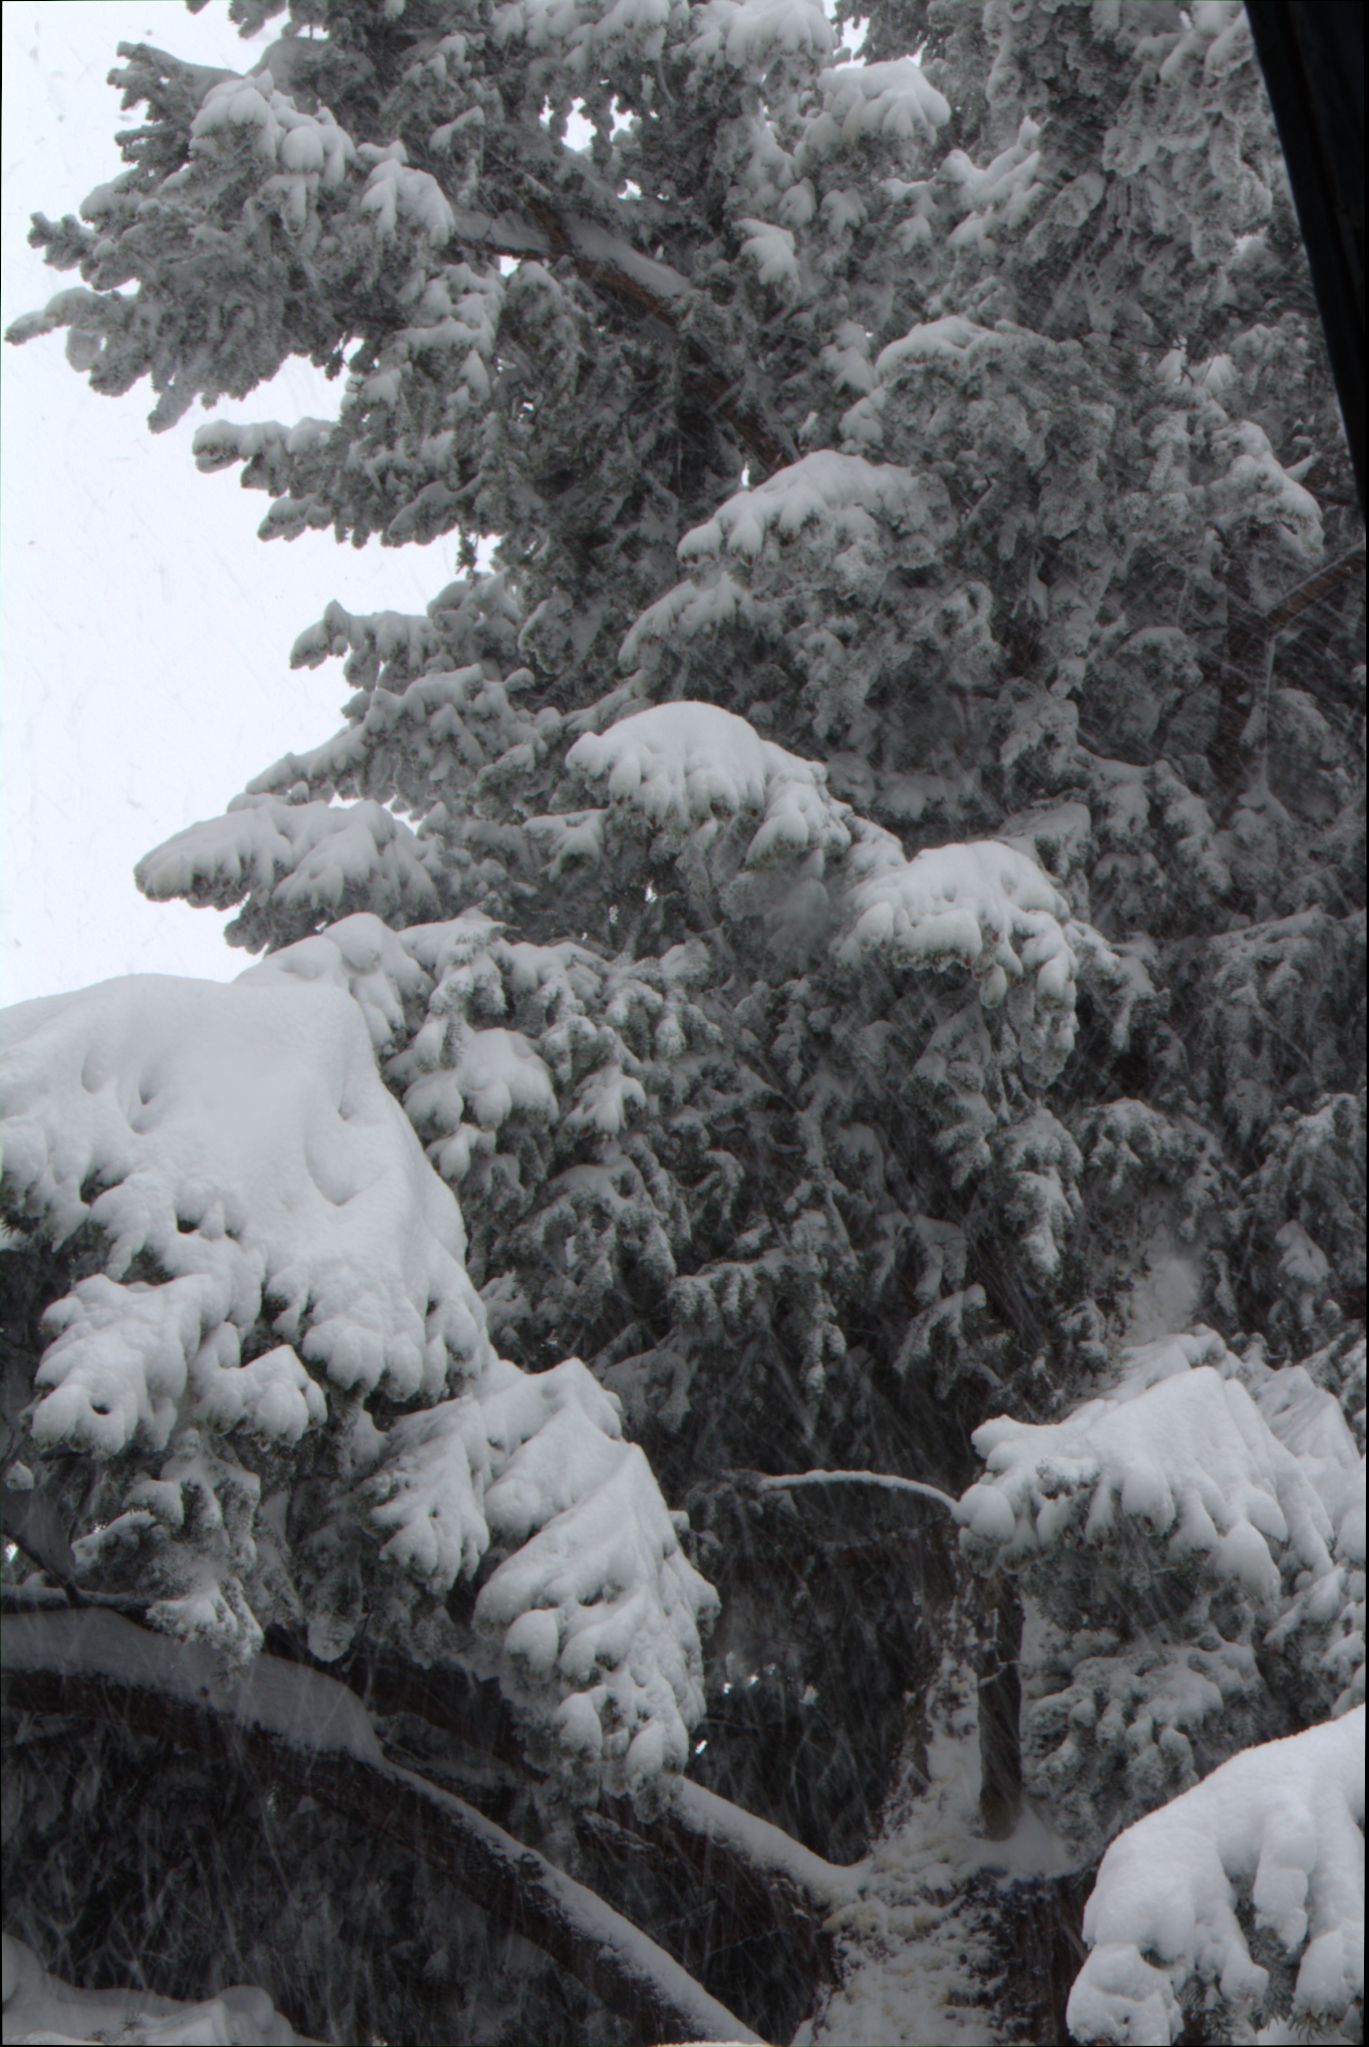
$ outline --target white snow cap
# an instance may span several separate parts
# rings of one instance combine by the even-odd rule
[[[693,53],[704,62],[723,63],[741,70],[761,70],[784,56],[825,55],[832,49],[832,31],[824,10],[815,0],[710,0],[692,9]]]
[[[236,797],[222,816],[188,826],[142,858],[134,872],[140,890],[154,902],[183,897],[192,903],[228,908],[248,892],[291,913],[306,927],[321,915],[333,916],[362,902],[372,912],[404,922],[436,907],[437,895],[420,842],[411,829],[375,800],[335,806],[325,801],[289,802],[277,795],[257,794]]]
[[[826,794],[826,770],[763,739],[746,720],[710,704],[675,702],[633,714],[602,734],[586,734],[570,750],[567,764],[589,777],[606,779],[609,794],[639,810],[655,824],[686,826],[707,822],[711,817],[759,813],[763,820],[747,856],[757,861],[778,850],[796,854],[820,846],[838,851],[850,843],[850,833],[840,818],[844,808]]]
[[[759,485],[735,493],[720,506],[711,519],[687,533],[678,545],[680,560],[687,562],[725,550],[748,557],[759,555],[769,535],[791,540],[810,524],[842,541],[869,537],[876,516],[914,524],[925,524],[928,514],[924,489],[911,470],[828,449],[817,451],[777,471]],[[753,250],[765,276],[763,251]],[[774,237],[785,231],[765,227],[764,234]],[[759,231],[765,224],[746,221],[745,225]],[[785,236],[792,259],[792,236]]]
[[[986,1477],[965,1492],[958,1511],[967,1534],[1021,1560],[1078,1534],[1101,1543],[1129,1519],[1143,1524],[1177,1556],[1196,1554],[1258,1599],[1273,1603],[1279,1592],[1282,1568],[1329,1574],[1334,1530],[1322,1499],[1297,1457],[1274,1435],[1244,1386],[1215,1368],[1227,1358],[1220,1337],[1202,1331],[1132,1352],[1132,1370],[1113,1393],[1086,1403],[1057,1424],[1032,1425],[1001,1416],[980,1426],[972,1438],[987,1467]]]
[[[1235,1756],[1194,1787],[1128,1829],[1108,1848],[1084,1917],[1084,1936],[1092,1951],[1069,1996],[1068,2025],[1076,2040],[1168,2044],[1183,2027],[1179,1995],[1191,1980],[1214,1987],[1235,2013],[1249,2012],[1263,1997],[1269,1972],[1252,1958],[1242,1917],[1298,1961],[1293,2017],[1336,2022],[1363,1990],[1365,1708]]]
[[[483,1311],[464,1269],[465,1232],[454,1197],[431,1172],[411,1125],[381,1083],[362,1014],[351,999],[325,985],[259,969],[229,986],[158,976],[131,977],[22,1005],[0,1015],[0,1123],[8,1204],[64,1240],[89,1219],[111,1243],[104,1273],[81,1280],[48,1316],[59,1333],[39,1369],[35,1440],[115,1454],[137,1439],[159,1450],[179,1423],[242,1424],[289,1443],[324,1416],[324,1391],[300,1359],[337,1387],[432,1397],[487,1362]],[[241,1342],[263,1318],[284,1342],[244,1368]],[[165,1279],[125,1277],[145,1257]]]
[[[847,143],[870,135],[884,135],[900,141],[916,138],[931,139],[951,118],[949,101],[931,84],[914,58],[904,57],[882,62],[841,64],[823,71],[820,80],[825,107],[840,127],[842,140]]]

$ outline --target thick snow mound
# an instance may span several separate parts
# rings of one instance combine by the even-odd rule
[[[1321,1577],[1331,1571],[1335,1531],[1323,1500],[1300,1462],[1272,1432],[1245,1387],[1205,1361],[1137,1390],[1126,1382],[1114,1394],[1087,1403],[1058,1424],[1032,1425],[1001,1417],[981,1425],[972,1436],[988,1475],[964,1494],[959,1510],[966,1535],[1020,1561],[1070,1539],[1104,1543],[1128,1521],[1146,1528],[1178,1558],[1195,1555],[1256,1598],[1271,1604],[1278,1599],[1283,1569]],[[1209,1338],[1206,1352],[1195,1342],[1197,1357],[1223,1351],[1219,1339]]]
[[[1091,1952],[1070,1996],[1069,2029],[1077,2040],[1143,2043],[1166,2047],[1183,2029],[1180,1993],[1192,1982],[1213,1987],[1228,2006],[1247,2013],[1264,1999],[1271,1973],[1252,1957],[1247,1927],[1273,1940],[1298,1970],[1292,1998],[1294,2020],[1336,2022],[1363,1990],[1365,1710],[1361,1707],[1342,1718],[1239,1754],[1206,1779],[1123,1833],[1106,1853],[1083,1921]]]
[[[88,1222],[105,1237],[104,1272],[81,1280],[48,1316],[58,1335],[39,1368],[34,1440],[113,1455],[135,1442],[160,1450],[179,1426],[243,1427],[288,1444],[324,1417],[324,1383],[402,1398],[439,1396],[451,1382],[482,1370],[488,1354],[481,1306],[464,1269],[464,1227],[453,1196],[432,1173],[410,1124],[381,1084],[361,1010],[334,987],[260,972],[229,986],[157,976],[131,977],[23,1005],[0,1016],[0,1120],[6,1208],[61,1243]],[[244,1365],[243,1341],[263,1321],[283,1342]]]

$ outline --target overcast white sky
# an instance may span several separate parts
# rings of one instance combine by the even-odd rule
[[[189,452],[200,410],[157,437],[144,424],[152,401],[145,385],[119,399],[98,398],[66,363],[60,335],[0,351],[3,412],[0,465],[0,1004],[68,989],[129,971],[168,971],[228,978],[250,962],[223,944],[217,913],[143,902],[131,879],[138,856],[187,823],[219,813],[250,777],[287,750],[319,742],[337,728],[346,691],[339,663],[292,674],[287,663],[292,639],[335,595],[351,609],[419,609],[452,575],[453,545],[357,552],[316,533],[266,546],[254,536],[268,499],[240,488],[236,471],[200,477]],[[118,173],[119,95],[105,83],[119,41],[150,40],[196,61],[249,67],[256,53],[236,37],[222,0],[193,17],[175,0],[6,0],[3,9],[3,221],[0,236],[0,314],[5,325],[79,278],[47,269],[26,241],[29,214],[74,212],[90,188]],[[300,365],[240,405],[224,404],[214,416],[288,419],[332,410],[340,391]]]

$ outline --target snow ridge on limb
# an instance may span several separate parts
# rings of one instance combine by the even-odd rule
[[[582,1978],[610,2007],[649,2024],[653,2033],[686,2032],[702,2039],[756,2042],[757,2037],[647,1935],[584,1887],[460,1799],[385,1758],[367,1711],[351,1692],[322,1673],[266,1656],[242,1680],[227,1679],[211,1660],[156,1638],[119,1615],[89,1611],[28,1616],[7,1621],[0,1650],[14,1699],[103,1716],[114,1696],[130,1724],[214,1753],[233,1729],[267,1780],[306,1768],[311,1795],[382,1832],[400,1830],[408,1847]],[[323,1753],[329,1767],[312,1767]]]
[[[1184,2026],[1180,1997],[1192,1985],[1216,1992],[1231,2011],[1245,2016],[1269,2002],[1271,1971],[1253,1958],[1247,1926],[1274,1939],[1295,1976],[1291,2001],[1292,2019],[1336,2025],[1363,1994],[1365,1709],[1236,1755],[1202,1782],[1124,1832],[1107,1851],[1084,1916],[1084,1936],[1091,1950],[1068,2001],[1071,2034],[1078,2040],[1168,2044]]]

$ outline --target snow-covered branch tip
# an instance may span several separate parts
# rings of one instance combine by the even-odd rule
[[[934,1500],[948,1509],[957,1520],[961,1518],[959,1501],[953,1496],[926,1482],[868,1470],[830,1469],[794,1474],[764,1475],[759,1478],[759,1490],[764,1491],[790,1490],[817,1485],[840,1484],[857,1484],[899,1492],[909,1493]]]

